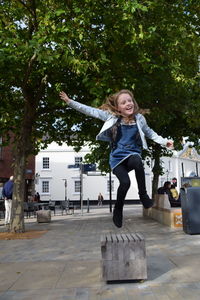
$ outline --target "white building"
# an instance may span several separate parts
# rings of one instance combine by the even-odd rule
[[[45,150],[41,150],[36,157],[36,191],[40,193],[41,199],[43,201],[50,200],[63,200],[67,199],[80,201],[80,183],[81,181],[80,168],[76,166],[83,161],[84,157],[90,150],[84,146],[80,152],[75,152],[72,147],[68,147],[65,143],[61,146],[53,142]],[[165,174],[159,178],[159,186],[163,185],[164,181],[170,180],[174,177],[176,177],[178,181],[178,188],[180,188],[181,182],[181,177],[192,176],[200,174],[200,157],[194,149],[187,146],[186,145],[184,150],[179,152],[174,151],[173,157],[163,157],[162,160]],[[109,189],[110,183],[109,174],[101,175],[100,172],[94,172],[89,175],[83,174],[83,199],[97,200],[100,191],[105,199],[109,199]],[[130,172],[131,183],[131,187],[128,192],[126,199],[138,199],[138,195],[137,184],[135,178],[134,171]],[[147,189],[148,193],[151,194],[153,173],[152,175],[151,169],[153,166],[153,162],[150,168],[145,162],[145,169]],[[116,194],[118,186],[118,181],[114,174],[111,175],[112,187],[112,199],[116,199]]]

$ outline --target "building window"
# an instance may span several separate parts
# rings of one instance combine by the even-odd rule
[[[42,193],[49,193],[49,181],[42,181]]]
[[[111,191],[110,190],[110,180],[107,180],[107,192]],[[113,193],[114,189],[114,180],[111,180],[111,190]]]
[[[82,161],[82,157],[75,157],[75,165],[80,165]]]
[[[76,192],[80,192],[81,185],[81,181],[79,180],[78,180],[74,182],[74,191]]]
[[[43,169],[49,169],[49,157],[43,157]]]

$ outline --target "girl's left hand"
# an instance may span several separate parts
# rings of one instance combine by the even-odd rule
[[[60,98],[66,102],[67,103],[71,102],[70,101],[70,98],[68,96],[65,92],[61,91],[59,94]]]
[[[172,140],[168,140],[167,144],[165,145],[169,148],[173,148],[174,144]]]

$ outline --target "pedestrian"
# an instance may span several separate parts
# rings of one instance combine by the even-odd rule
[[[172,178],[172,186],[173,184],[176,188],[177,186],[177,178],[173,177],[175,178]]]
[[[153,200],[149,198],[146,190],[145,175],[141,156],[142,148],[147,149],[147,144],[145,138],[145,136],[160,144],[164,145],[171,148],[173,144],[172,140],[164,139],[156,133],[148,126],[145,118],[141,112],[137,103],[131,91],[127,90],[120,90],[120,91],[108,97],[103,105],[99,108],[91,107],[80,103],[69,98],[65,92],[60,92],[60,98],[63,100],[72,108],[87,115],[100,119],[105,122],[102,128],[96,138],[98,140],[107,141],[111,143],[111,150],[109,160],[110,166],[113,172],[117,177],[119,181],[119,186],[117,192],[117,197],[113,213],[113,222],[118,228],[122,227],[124,201],[128,190],[130,186],[130,179],[128,173],[134,168],[138,187],[140,200],[146,209],[153,206]]]
[[[104,199],[102,194],[100,193],[99,192],[98,199],[98,206],[102,206],[103,202]]]
[[[34,197],[34,202],[38,202],[39,204],[40,200],[40,196],[39,192],[36,192],[36,193]]]
[[[13,176],[10,176],[10,178],[5,184],[2,191],[2,194],[4,198],[5,204],[5,225],[6,225],[10,224],[11,216],[12,200],[13,190],[14,180]]]

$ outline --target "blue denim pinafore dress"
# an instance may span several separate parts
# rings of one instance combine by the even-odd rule
[[[131,125],[125,124],[121,124],[118,128],[116,140],[112,149],[109,160],[110,166],[112,170],[123,161],[130,156],[135,154],[140,156],[142,151],[141,140],[141,139],[137,137],[139,136],[139,132],[136,124]]]

